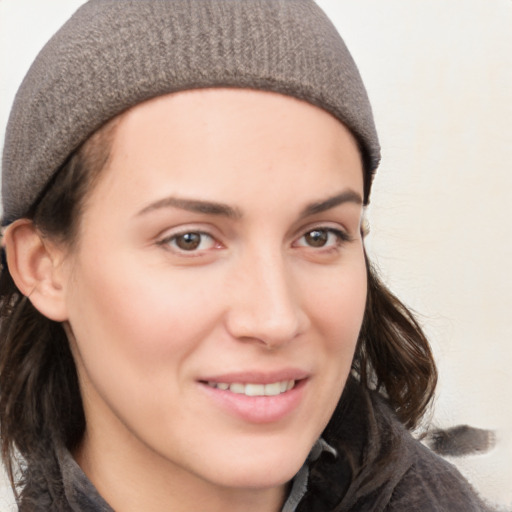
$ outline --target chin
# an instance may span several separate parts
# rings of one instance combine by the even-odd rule
[[[223,487],[253,489],[274,488],[285,484],[292,480],[303,465],[309,453],[311,446],[300,449],[292,445],[287,452],[277,448],[255,451],[243,451],[237,456],[233,456],[231,451],[224,459],[216,462],[212,468],[201,467],[203,474],[207,471],[211,476],[208,480],[214,481]]]
[[[256,467],[253,465],[247,465],[237,466],[231,471],[216,472],[216,484],[222,487],[240,489],[251,489],[256,490],[276,488],[284,485],[292,480],[301,467],[304,461],[296,465],[289,465],[285,467],[274,468],[269,465],[266,467]]]

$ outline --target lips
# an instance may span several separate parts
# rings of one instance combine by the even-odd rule
[[[270,373],[250,372],[229,374],[201,379],[199,383],[210,404],[228,414],[249,423],[268,423],[277,422],[284,419],[292,413],[301,403],[310,377],[308,373],[298,370],[286,370]]]

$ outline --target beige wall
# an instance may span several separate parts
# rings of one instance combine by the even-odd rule
[[[439,363],[440,385],[432,422],[441,428],[465,424],[497,431],[497,448],[486,454],[453,460],[485,495],[508,509],[512,508],[512,329],[510,320],[512,305],[512,48],[512,0],[319,0],[340,30],[359,65],[371,96],[383,148],[383,161],[376,179],[369,215],[372,232],[368,241],[370,252],[392,289],[420,314],[420,319],[430,337]],[[72,0],[0,0],[0,138],[13,94],[36,50],[82,1]]]
[[[400,297],[418,312],[434,347],[440,370],[440,385],[432,423],[443,428],[460,424],[496,430],[497,447],[487,454],[452,459],[483,493],[508,509],[512,508],[512,325],[510,320],[512,304],[512,4],[511,0],[357,0],[321,0],[321,4],[333,18],[358,63],[370,93],[383,148],[383,160],[376,179],[369,216],[372,230],[369,247],[387,280]]]

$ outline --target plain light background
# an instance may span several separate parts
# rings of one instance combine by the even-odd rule
[[[464,424],[496,431],[497,445],[490,453],[452,459],[483,495],[506,510],[512,510],[512,326],[512,206],[512,0],[318,0],[339,29],[358,64],[370,96],[383,149],[383,159],[376,178],[368,214],[371,228],[367,249],[393,291],[419,314],[419,319],[430,338],[439,365],[440,383],[431,424],[443,428]],[[0,0],[0,146],[13,96],[31,62],[44,43],[84,0]],[[9,498],[6,490],[0,510],[9,510]]]

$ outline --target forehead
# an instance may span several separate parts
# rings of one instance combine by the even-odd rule
[[[280,94],[252,90],[234,89],[208,89],[182,92],[156,98],[132,108],[119,118],[113,136],[110,159],[102,181],[111,186],[116,180],[116,188],[136,188],[140,201],[148,194],[194,194],[199,191],[205,199],[222,200],[236,192],[240,198],[264,191],[266,195],[278,194],[290,189],[311,188],[314,182],[318,188],[343,187],[343,180],[349,180],[352,188],[362,188],[363,174],[360,155],[356,141],[347,128],[329,113],[308,103]]]

